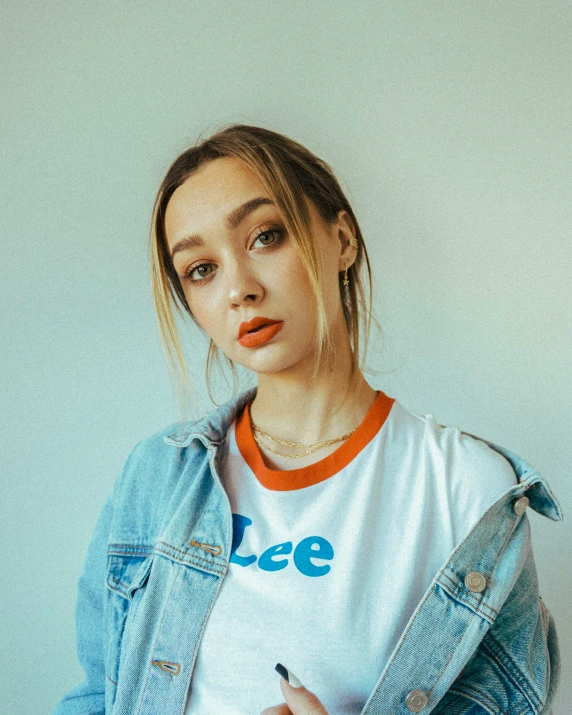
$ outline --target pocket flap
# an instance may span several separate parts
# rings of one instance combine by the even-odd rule
[[[108,555],[108,562],[107,585],[111,590],[115,591],[127,599],[131,600],[135,591],[144,585],[149,575],[153,559],[152,553],[146,556],[141,554],[124,554],[112,553]]]

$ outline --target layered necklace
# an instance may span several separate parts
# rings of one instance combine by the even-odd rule
[[[274,454],[287,458],[293,459],[307,456],[322,448],[347,439],[355,432],[357,428],[350,432],[338,438],[319,443],[311,444],[303,444],[281,440],[273,437],[263,431],[253,423],[251,416],[250,423],[254,439],[261,447]],[[258,434],[274,442],[293,447],[302,448],[310,448],[309,450],[301,454],[292,455],[279,452],[272,449],[261,442],[257,434]]]

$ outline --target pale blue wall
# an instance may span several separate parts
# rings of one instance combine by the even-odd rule
[[[2,511],[2,711],[12,715],[47,714],[61,695],[83,677],[74,652],[75,583],[98,511],[134,443],[179,418],[160,344],[148,286],[147,235],[153,197],[165,170],[178,151],[227,122],[259,123],[302,141],[334,166],[355,203],[375,271],[377,315],[385,330],[385,348],[372,347],[370,365],[393,373],[368,380],[414,409],[505,445],[529,460],[549,480],[566,513],[570,513],[572,245],[572,5],[567,1],[396,2],[202,1],[75,2],[4,2],[2,25],[2,212],[1,311]],[[542,594],[559,626],[565,676],[554,715],[565,715],[572,693],[569,664],[572,653],[570,522],[556,523],[530,513]],[[202,388],[202,347],[193,363],[206,410],[212,407]]]

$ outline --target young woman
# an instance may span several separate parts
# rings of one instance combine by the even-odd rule
[[[364,380],[359,357],[360,326],[369,334],[369,315],[362,278],[364,266],[371,277],[364,239],[353,211],[330,167],[294,140],[262,128],[234,124],[184,152],[169,168],[156,199],[151,245],[153,293],[166,352],[184,398],[193,390],[178,338],[172,305],[211,338],[206,369],[219,348],[231,366],[239,364],[257,374],[257,384],[200,419],[173,425],[138,443],[132,450],[99,519],[79,583],[77,613],[78,654],[88,678],[59,702],[54,714],[189,715],[436,713],[549,713],[559,677],[559,653],[554,621],[539,595],[526,506],[557,521],[561,510],[545,480],[525,460],[502,447],[414,412]]]

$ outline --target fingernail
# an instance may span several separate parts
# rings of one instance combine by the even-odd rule
[[[278,663],[275,667],[275,670],[291,685],[295,688],[301,687],[302,685],[298,678],[282,664]]]

